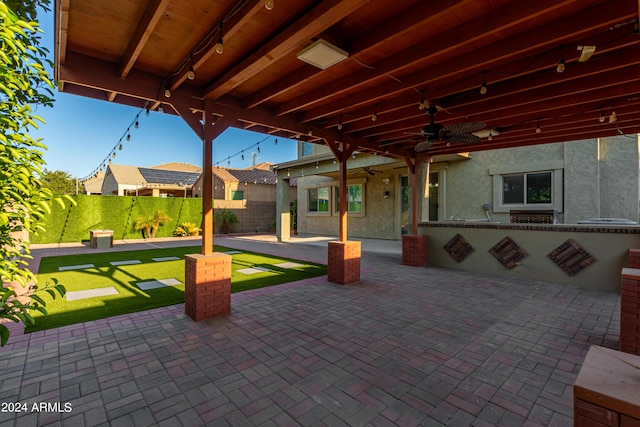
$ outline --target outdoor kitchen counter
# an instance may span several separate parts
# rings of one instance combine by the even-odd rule
[[[640,225],[564,224],[522,224],[454,221],[428,222],[419,224],[419,234],[427,236],[428,265],[472,272],[573,285],[588,289],[619,292],[621,283],[620,274],[622,268],[628,267],[629,249],[640,248]]]

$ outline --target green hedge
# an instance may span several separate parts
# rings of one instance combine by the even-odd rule
[[[72,197],[77,201],[77,206],[67,206],[64,210],[57,204],[53,204],[51,214],[47,216],[45,224],[46,231],[30,235],[31,243],[55,243],[78,242],[90,239],[90,230],[99,229],[105,229],[114,230],[114,239],[131,239],[142,238],[142,232],[134,230],[134,225],[136,218],[153,214],[157,210],[161,210],[173,219],[170,223],[162,226],[157,232],[156,237],[171,237],[177,226],[184,222],[191,222],[201,225],[202,200],[197,198],[171,198],[115,196],[77,195]]]

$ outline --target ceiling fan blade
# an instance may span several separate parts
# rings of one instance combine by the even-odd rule
[[[403,134],[408,135],[422,136],[426,136],[426,134],[421,132],[403,132]],[[432,135],[434,134],[429,134]]]
[[[466,133],[462,133],[458,134],[452,134],[442,138],[444,142],[461,143],[467,143],[465,144],[477,143],[481,141],[481,138],[475,135]]]
[[[459,123],[444,127],[440,132],[440,136],[441,135],[446,132],[446,133],[451,134],[472,133],[484,128],[486,126],[485,123],[475,122],[469,122],[467,123]]]
[[[433,140],[426,140],[419,143],[415,146],[415,151],[418,152],[422,152],[427,151],[434,142]]]

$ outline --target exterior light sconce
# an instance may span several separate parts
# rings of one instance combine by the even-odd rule
[[[381,181],[386,185],[388,185],[390,182],[390,178],[385,178]]]
[[[387,189],[387,191],[384,191],[384,199],[388,199],[390,197],[390,193]]]

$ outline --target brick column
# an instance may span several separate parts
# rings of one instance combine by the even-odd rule
[[[640,269],[640,249],[630,249],[629,252],[629,267],[632,268],[636,269]]]
[[[622,272],[621,297],[620,350],[632,354],[640,355],[640,269],[630,268],[623,268]]]
[[[216,252],[210,255],[192,254],[185,256],[185,313],[195,321],[199,321],[230,314],[231,310],[230,298],[231,288],[231,256],[226,254]]]
[[[402,265],[421,267],[427,264],[427,235],[402,235]]]
[[[345,285],[360,282],[361,242],[357,241],[328,241],[328,281],[339,284]]]
[[[636,370],[640,363],[640,357],[597,346],[591,346],[587,354],[574,384],[574,426],[587,427],[634,427],[640,425],[640,384]]]

